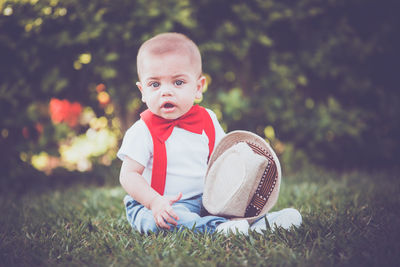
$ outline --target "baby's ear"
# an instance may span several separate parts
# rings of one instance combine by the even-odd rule
[[[146,103],[144,102],[146,102],[145,99],[143,88],[140,82],[136,82],[136,85],[140,91],[142,95],[142,102]]]
[[[203,74],[198,80],[197,83],[196,94],[195,98],[197,99],[201,99],[205,84],[206,84],[206,78]]]

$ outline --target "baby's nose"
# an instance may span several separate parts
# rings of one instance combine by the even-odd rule
[[[163,86],[161,89],[161,95],[164,96],[168,96],[172,95],[172,91],[170,87],[168,86]]]

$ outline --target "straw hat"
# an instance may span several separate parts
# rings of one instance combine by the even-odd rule
[[[210,214],[235,219],[246,219],[251,223],[265,214],[271,209],[278,199],[281,177],[281,167],[277,156],[269,144],[262,138],[255,134],[245,131],[233,131],[225,136],[219,143],[212,154],[208,165],[203,196],[203,204],[205,208]]]

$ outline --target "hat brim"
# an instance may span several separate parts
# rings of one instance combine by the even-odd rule
[[[266,157],[272,158],[276,166],[277,170],[277,175],[274,188],[266,203],[260,212],[257,216],[249,217],[231,218],[234,219],[246,219],[250,223],[265,215],[275,204],[277,201],[279,193],[281,177],[282,176],[280,163],[278,158],[276,154],[269,144],[265,140],[259,136],[253,133],[246,131],[237,130],[229,133],[224,137],[221,140],[215,148],[210,158],[208,165],[207,173],[205,179],[205,183],[207,183],[208,173],[210,169],[219,156],[220,156],[228,149],[238,143],[243,142],[247,143],[253,150],[256,153]]]

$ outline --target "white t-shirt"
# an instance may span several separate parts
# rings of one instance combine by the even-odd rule
[[[167,155],[167,170],[164,196],[175,196],[180,192],[184,193],[182,199],[187,199],[202,193],[203,192],[204,180],[207,168],[207,162],[209,154],[208,138],[204,131],[202,135],[190,132],[176,126],[165,143]],[[140,119],[133,124],[126,132],[121,146],[116,156],[123,161],[126,156],[136,161],[145,167],[143,176],[150,185],[151,183],[153,161],[153,144],[151,135],[144,121]],[[215,130],[215,147],[225,134],[217,119],[216,115],[211,110],[207,109],[213,121]]]

